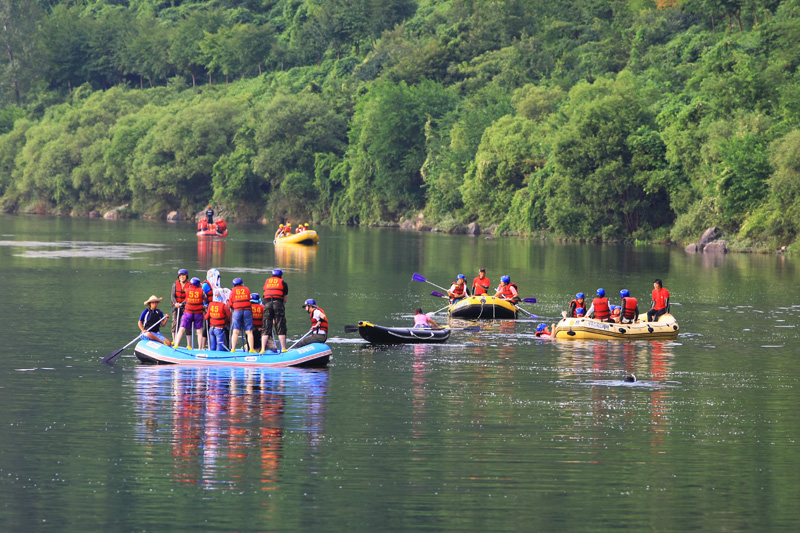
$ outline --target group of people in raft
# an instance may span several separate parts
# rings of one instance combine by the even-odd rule
[[[275,239],[282,237],[288,236],[292,234],[292,224],[288,220],[286,224],[280,224],[275,234]],[[301,233],[309,230],[309,223],[299,224],[298,225],[294,233]]]
[[[280,269],[274,269],[264,283],[262,294],[251,292],[240,277],[233,279],[231,289],[221,287],[221,276],[216,268],[208,270],[205,282],[196,277],[189,279],[187,269],[180,269],[171,290],[172,318],[172,341],[166,339],[158,330],[170,319],[170,315],[165,315],[157,306],[164,299],[153,295],[143,303],[147,308],[141,313],[138,324],[141,331],[141,338],[157,341],[177,348],[188,329],[187,348],[191,348],[194,340],[193,330],[197,334],[198,348],[202,350],[206,349],[206,339],[210,350],[234,351],[241,333],[246,343],[245,349],[251,353],[258,353],[286,351],[286,339],[287,329],[285,307],[289,289]],[[323,343],[327,340],[328,322],[325,312],[313,299],[306,299],[301,307],[310,315],[311,329],[291,348],[298,348],[316,342]]]
[[[620,290],[619,294],[621,299],[619,306],[610,304],[603,288],[598,288],[595,297],[587,310],[585,295],[581,292],[577,293],[575,299],[571,300],[567,311],[562,311],[562,318],[576,318],[587,317],[598,321],[631,324],[639,322],[638,318],[640,314],[637,299],[631,296],[627,289]],[[670,292],[664,287],[661,279],[655,279],[653,283],[654,288],[651,294],[651,307],[647,312],[646,322],[657,321],[660,316],[669,312],[669,304]],[[545,324],[538,324],[536,336],[552,335]]]
[[[610,304],[603,288],[598,288],[590,306],[586,308],[585,294],[579,291],[570,303],[568,311],[562,311],[562,318],[575,318],[588,317],[599,321],[621,323],[636,323],[640,314],[637,299],[631,296],[627,289],[622,289],[619,294],[621,299],[619,306]],[[654,288],[651,294],[651,308],[647,312],[647,322],[657,321],[660,316],[669,312],[669,291],[663,287],[662,279],[655,279],[653,283]],[[509,275],[504,275],[493,296],[509,300],[515,304],[520,301],[517,285],[511,281]],[[465,274],[459,274],[447,292],[451,304],[466,298],[469,294]],[[484,268],[480,268],[478,276],[473,279],[472,294],[477,295],[488,294],[492,283],[486,276]],[[416,308],[414,328],[440,327],[432,319],[423,313],[422,308]],[[539,323],[534,336],[540,337],[552,335],[545,323]]]
[[[221,235],[225,232],[227,225],[225,221],[221,218],[214,222],[214,211],[210,205],[206,208],[206,219],[201,219],[198,223],[198,230],[203,231],[210,229],[216,230],[217,234]]]

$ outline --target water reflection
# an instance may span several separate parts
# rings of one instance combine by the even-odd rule
[[[222,259],[225,253],[226,243],[226,239],[221,239],[205,237],[198,238],[197,246],[198,268],[202,270],[208,269],[215,265],[222,264]]]
[[[314,453],[324,435],[325,408],[329,374],[327,370],[160,367],[136,367],[135,388],[137,424],[136,441],[145,449],[144,456],[163,457],[167,452],[171,457],[173,478],[176,482],[196,485],[206,489],[227,489],[236,487],[237,483],[258,481],[261,490],[274,490],[278,487],[285,432],[306,434],[306,453]],[[259,475],[252,473],[254,463],[258,465]]]
[[[296,269],[301,272],[306,272],[311,264],[316,255],[318,245],[289,244],[285,243],[274,246],[276,263],[283,268]]]

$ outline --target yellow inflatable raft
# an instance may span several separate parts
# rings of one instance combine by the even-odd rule
[[[657,322],[646,322],[647,314],[640,314],[638,323],[628,324],[602,322],[587,318],[564,318],[552,327],[552,338],[559,340],[659,340],[676,338],[679,332],[679,327],[675,318],[670,314],[661,315]]]
[[[305,244],[310,245],[318,243],[319,237],[316,231],[312,230],[308,230],[296,233],[275,239],[274,244]]]
[[[450,317],[464,319],[514,319],[517,315],[517,308],[510,301],[492,296],[484,295],[478,296],[469,296],[449,306]]]

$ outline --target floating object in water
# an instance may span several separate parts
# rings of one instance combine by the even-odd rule
[[[636,378],[634,374],[632,372],[631,374],[626,376],[623,381],[627,383],[631,383],[636,382]]]

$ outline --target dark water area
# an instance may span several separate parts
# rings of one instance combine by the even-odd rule
[[[320,243],[312,247],[272,245],[273,228],[233,226],[226,241],[198,241],[191,223],[0,216],[0,260],[5,288],[0,334],[0,530],[165,530],[250,531],[341,530],[527,531],[534,530],[790,530],[799,521],[800,418],[794,413],[800,385],[796,259],[770,255],[701,256],[662,246],[563,244],[511,238],[492,239],[369,228],[319,227]],[[329,315],[333,361],[322,370],[160,367],[139,365],[130,347],[112,368],[99,361],[135,338],[141,305],[151,294],[167,298],[179,267],[200,278],[212,267],[220,270],[224,287],[236,276],[258,292],[272,268],[283,268],[290,290],[287,312],[290,340],[300,337],[310,325],[300,303],[314,297]],[[480,332],[457,332],[443,345],[372,347],[343,328],[364,319],[383,325],[411,325],[415,306],[433,312],[447,303],[429,294],[439,287],[411,280],[414,271],[444,288],[461,272],[471,280],[483,266],[494,284],[508,273],[524,296],[538,298],[517,321],[481,322]],[[600,286],[613,296],[626,287],[645,309],[656,276],[670,291],[681,334],[673,341],[546,341],[533,336],[538,322],[553,323],[577,290],[591,295]],[[622,381],[629,372],[637,376],[635,384]]]

